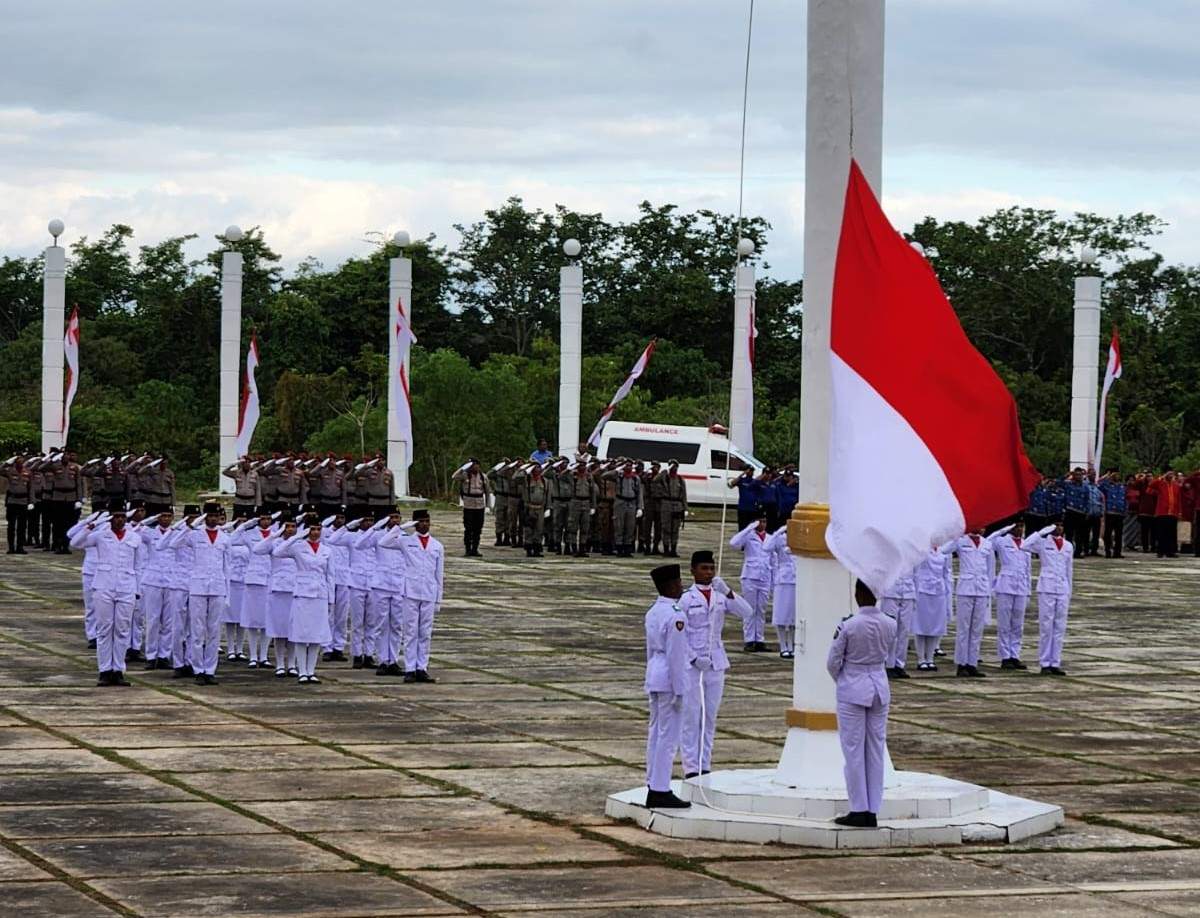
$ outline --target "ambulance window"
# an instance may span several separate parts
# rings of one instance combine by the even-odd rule
[[[666,462],[673,459],[685,465],[695,465],[699,451],[699,444],[695,443],[618,438],[609,439],[606,456],[613,458],[618,457],[627,457],[635,461],[651,461]]]
[[[727,455],[725,451],[714,449],[711,452],[711,468],[719,470],[725,468]],[[736,455],[729,456],[729,469],[732,471],[743,471],[748,467],[744,461]]]

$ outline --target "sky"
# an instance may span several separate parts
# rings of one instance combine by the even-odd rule
[[[747,0],[486,0],[435,3],[206,0],[202,3],[58,1],[13,6],[0,33],[0,255],[33,255],[48,243],[47,220],[64,219],[66,244],[120,222],[130,224],[140,245],[191,232],[202,234],[197,253],[228,224],[258,225],[289,268],[310,255],[329,265],[371,251],[366,233],[401,229],[454,246],[453,224],[472,221],[513,194],[543,209],[559,204],[618,220],[631,218],[642,200],[735,212]],[[1200,32],[1200,4],[1189,0],[888,0],[885,62],[883,199],[892,222],[903,231],[923,217],[970,219],[1013,204],[1106,214],[1153,212],[1170,225],[1155,247],[1174,262],[1200,263],[1200,72],[1193,43]],[[804,176],[805,10],[802,0],[757,0],[751,58],[744,208],[774,224],[766,257],[776,278],[801,277]]]

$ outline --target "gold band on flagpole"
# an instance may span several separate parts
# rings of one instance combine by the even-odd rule
[[[817,731],[822,730],[837,731],[837,714],[830,712],[806,711],[789,707],[785,715],[786,727],[794,727]]]
[[[825,533],[829,524],[830,514],[828,505],[814,503],[798,504],[793,510],[787,526],[787,539],[789,548],[792,553],[809,557],[832,558],[825,541]]]

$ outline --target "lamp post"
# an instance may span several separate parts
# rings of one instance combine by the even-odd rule
[[[43,452],[64,446],[62,432],[63,409],[65,298],[65,250],[57,244],[65,228],[62,220],[54,219],[48,223],[48,230],[52,237],[52,244],[44,252],[43,326],[42,331],[42,389],[41,448]]]
[[[1093,450],[1096,439],[1101,307],[1101,278],[1093,273],[1098,254],[1088,246],[1080,251],[1079,260],[1084,273],[1075,279],[1073,360],[1070,421],[1070,468],[1093,466]]]
[[[389,261],[389,293],[388,330],[389,335],[387,436],[388,440],[387,465],[393,472],[396,497],[401,498],[409,496],[409,451],[411,444],[401,439],[397,411],[398,407],[394,402],[397,391],[396,381],[399,375],[399,368],[403,365],[406,377],[410,379],[410,344],[406,338],[402,343],[396,335],[397,304],[402,304],[409,328],[413,328],[412,281],[412,261],[404,253],[412,241],[408,231],[400,230],[393,234],[391,241],[402,253]]]
[[[569,238],[563,244],[563,251],[569,260],[560,270],[560,380],[558,450],[559,455],[573,455],[580,440],[581,338],[583,286],[583,269],[578,259],[582,246],[577,239]]]
[[[239,417],[240,343],[241,337],[243,258],[241,253],[230,248],[222,254],[219,362],[219,466],[217,472],[217,489],[223,493],[232,493],[234,482],[222,475],[221,471],[237,461],[236,451]],[[223,238],[228,245],[236,244],[244,238],[243,231],[236,225],[230,225],[224,231]]]

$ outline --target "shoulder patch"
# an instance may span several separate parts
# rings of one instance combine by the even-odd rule
[[[682,620],[676,620],[674,624],[677,631],[683,631],[685,627],[685,622]]]
[[[853,617],[853,613],[849,614],[848,614],[841,619],[840,622],[844,622],[848,620]]]

